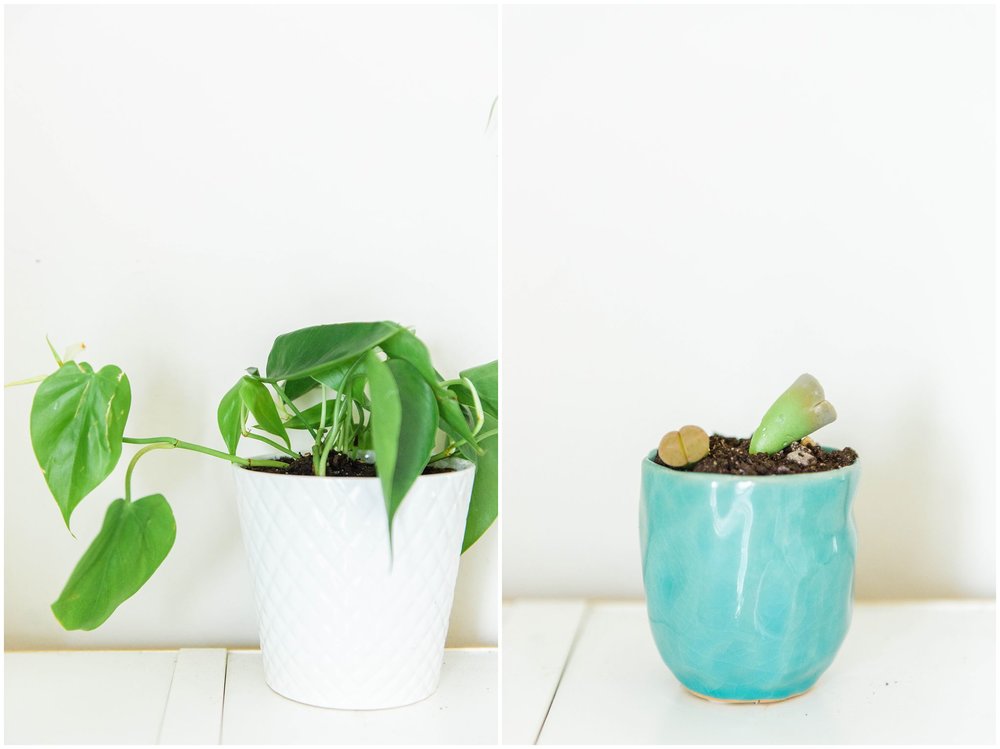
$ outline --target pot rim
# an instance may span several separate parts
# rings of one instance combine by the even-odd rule
[[[709,482],[732,483],[747,482],[756,484],[781,483],[817,483],[845,477],[849,474],[860,472],[861,459],[860,455],[851,465],[829,470],[794,474],[745,475],[702,472],[680,471],[654,462],[653,458],[658,452],[654,449],[647,454],[643,460],[643,467],[648,466],[652,469],[683,480],[689,480],[702,483]],[[821,446],[824,451],[832,451],[837,448]]]
[[[366,476],[362,477],[350,476],[316,476],[312,474],[300,475],[292,475],[248,470],[244,467],[232,462],[232,470],[242,471],[246,474],[257,477],[276,478],[280,480],[315,479],[320,479],[344,481],[379,481],[379,476]],[[417,476],[417,480],[428,479],[446,479],[450,477],[460,475],[475,468],[475,463],[458,456],[452,456],[437,462],[455,469],[451,471],[432,474],[421,474]],[[271,453],[259,455],[249,456],[249,460],[275,460],[285,456]]]

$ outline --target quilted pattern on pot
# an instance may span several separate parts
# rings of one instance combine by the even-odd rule
[[[455,459],[454,472],[420,476],[395,515],[391,553],[382,491],[377,479],[274,475],[235,468],[241,526],[254,585],[265,678],[271,688],[288,698],[314,705],[352,709],[373,709],[409,704],[432,695],[438,684],[474,474],[473,464]]]

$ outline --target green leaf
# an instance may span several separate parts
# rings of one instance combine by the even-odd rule
[[[301,411],[302,419],[297,414],[282,423],[286,429],[296,429],[301,430],[310,429],[318,429],[320,425],[320,418],[322,411],[322,403]],[[335,398],[326,400],[326,427],[330,427],[330,419],[337,402]]]
[[[372,436],[376,460],[376,469],[382,485],[390,528],[395,513],[414,482],[426,466],[434,446],[438,419],[436,400],[430,387],[411,364],[402,360],[381,361],[373,351],[366,362],[371,393],[371,410]]]
[[[319,383],[314,379],[310,377],[305,377],[285,381],[282,388],[286,396],[293,401],[304,395],[319,386]]]
[[[364,400],[364,378],[355,376],[365,374],[365,365],[364,361],[357,362],[360,357],[356,357],[312,375],[314,379],[329,389],[339,393],[344,385],[344,379],[350,371],[352,379],[351,391],[353,397],[360,402]]]
[[[314,429],[318,429],[320,425],[320,418],[322,414],[322,404],[317,404],[301,412],[303,419],[296,415],[285,421],[284,425],[286,429],[297,429],[302,430],[310,428]],[[328,399],[326,403],[326,427],[330,427],[333,414],[337,403],[337,399]]]
[[[433,366],[429,352],[425,344],[408,329],[403,328],[380,344],[380,348],[392,359],[398,359],[408,361],[432,388],[436,398],[440,417],[443,423],[441,428],[454,440],[464,439],[475,448],[478,444],[458,402],[457,395],[438,384],[442,379]]]
[[[309,327],[278,336],[273,345],[268,357],[265,382],[300,378],[313,375],[344,361],[358,357],[394,334],[401,328],[393,322],[371,322],[367,323],[346,323]]]
[[[430,355],[426,345],[409,330],[401,327],[395,334],[378,344],[390,359],[401,359],[409,362],[432,388],[440,380],[432,364]]]
[[[242,379],[223,396],[218,407],[217,418],[219,428],[230,455],[235,455],[241,435],[247,421],[247,409],[240,394],[243,386]]]
[[[358,359],[352,359],[341,363],[310,378],[316,385],[323,384],[329,389],[339,393],[343,384],[343,379],[351,370],[351,396],[356,403],[363,408],[370,408],[370,403],[365,391],[365,380],[363,376],[365,371],[364,362],[356,363]],[[302,418],[296,415],[285,421],[284,425],[286,429],[318,429],[322,412],[322,402],[302,411]],[[327,408],[326,413],[327,421],[325,426],[329,427],[337,402],[337,398],[327,399]]]
[[[242,402],[253,415],[261,428],[271,434],[281,437],[290,448],[290,440],[270,393],[266,387],[261,381],[249,376],[245,376],[241,378],[239,391]]]
[[[435,394],[441,420],[440,427],[453,441],[457,442],[463,439],[472,447],[473,451],[480,446],[478,441],[473,434],[462,408],[455,393],[445,388],[435,388]]]
[[[476,388],[484,411],[499,420],[498,373],[498,360],[494,361],[460,372],[460,376],[469,379]],[[468,405],[472,405],[471,395],[465,394],[460,394],[460,400]]]
[[[97,373],[86,363],[67,362],[42,381],[33,399],[30,418],[30,429],[32,446],[47,483],[60,509],[67,527],[73,510],[86,495],[100,484],[114,469],[121,455],[123,434],[130,406],[131,394],[129,380],[117,366],[105,366]]]
[[[463,553],[479,539],[495,520],[498,514],[498,467],[499,435],[493,435],[480,441],[480,446],[485,449],[485,453],[476,459],[476,472],[466,525],[462,551]],[[488,431],[497,428],[498,422],[492,416],[486,415],[483,430]]]
[[[750,454],[763,453],[773,454],[835,420],[836,414],[834,407],[826,400],[822,386],[811,374],[804,373],[773,403],[752,435],[749,450]]]
[[[175,541],[176,527],[172,510],[162,495],[154,494],[130,503],[123,499],[117,499],[108,507],[101,530],[77,564],[62,592],[51,608],[61,625],[67,630],[93,630],[106,621],[118,606],[138,591],[152,575],[167,555]]]

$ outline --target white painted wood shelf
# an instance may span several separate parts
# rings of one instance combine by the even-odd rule
[[[184,649],[168,651],[66,651],[5,653],[4,734],[5,744],[496,744],[498,740],[497,650],[493,649],[450,649],[446,651],[439,690],[431,698],[407,707],[376,711],[327,710],[291,701],[271,691],[264,682],[259,650]]]
[[[950,601],[856,604],[851,629],[834,663],[810,692],[786,702],[755,705],[735,705],[707,702],[686,692],[660,659],[651,635],[643,602],[601,602],[515,600],[503,606],[503,682],[502,735],[504,744],[883,744],[995,744],[996,718],[995,602],[989,601]]]

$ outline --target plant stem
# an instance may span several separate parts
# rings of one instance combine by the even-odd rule
[[[320,454],[321,452],[320,437],[326,438],[327,387],[321,382],[321,415],[318,433],[312,452],[313,466],[313,473],[316,475],[325,475],[325,468],[321,473],[320,462]]]
[[[428,460],[428,464],[451,456],[460,445],[467,444],[467,440],[462,439],[449,445],[442,451],[434,455]],[[491,429],[476,436],[485,439],[498,434],[498,429]]]
[[[300,411],[288,397],[285,393],[284,390],[275,383],[270,383],[280,398],[307,427],[314,440],[318,439],[317,431],[309,425],[303,417]]]
[[[354,403],[353,392],[353,385],[354,373],[362,360],[359,356],[351,365],[344,374],[337,392],[337,399],[331,424],[331,434],[338,435],[334,440],[341,439],[342,453],[347,451],[344,445],[345,435],[348,430],[344,428],[343,422],[345,417],[344,406],[347,406],[347,419],[353,420],[353,407]],[[326,457],[329,453],[331,444],[328,437],[324,449],[320,467],[325,473]],[[340,400],[343,395],[344,400]]]
[[[318,465],[316,466],[317,470],[316,475],[325,477],[325,473],[329,454],[331,450],[339,427],[331,427],[323,446]]]
[[[50,352],[60,368],[64,363],[56,351],[53,345],[46,334],[45,339]]]
[[[244,458],[185,441],[170,437],[137,438],[123,437],[122,442],[130,444],[152,444],[165,443],[176,448],[197,452],[219,458],[246,467],[254,466],[287,468],[287,464],[281,461],[269,460],[259,460]]]
[[[263,436],[248,431],[243,433],[243,436],[263,442],[274,448],[279,450],[294,458],[300,457],[299,454],[283,445]]]
[[[478,435],[485,421],[485,417],[478,391],[472,381],[464,377],[463,378],[439,382],[439,386],[447,388],[456,385],[461,385],[470,393],[473,399],[476,423],[472,431],[474,436]]]
[[[124,497],[126,502],[131,502],[131,477],[136,464],[140,458],[148,452],[158,449],[173,449],[175,445],[167,443],[159,443],[155,444],[151,444],[141,449],[134,455],[127,468],[125,476],[125,495]]]
[[[40,382],[49,376],[44,374],[38,376],[15,381],[9,382],[4,384],[4,388]]]
[[[334,437],[332,444],[328,439],[327,444],[336,445],[343,444],[340,436],[344,430],[344,404],[349,397],[338,392],[337,401],[334,410],[331,426],[331,433]],[[324,450],[327,454],[329,451],[325,443]]]

